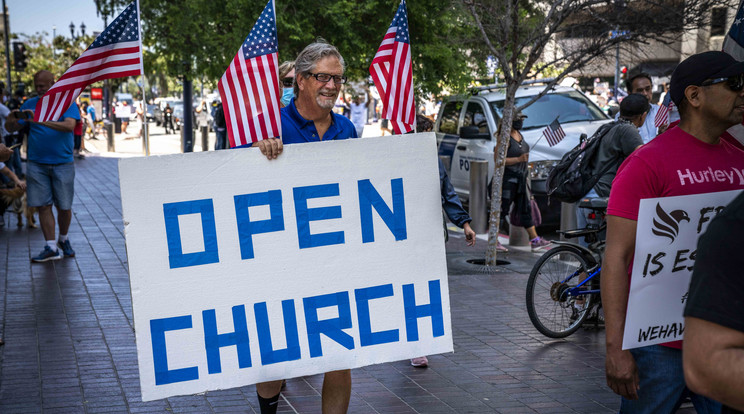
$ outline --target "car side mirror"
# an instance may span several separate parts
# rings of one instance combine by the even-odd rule
[[[479,127],[473,125],[467,126],[461,127],[459,132],[460,138],[467,139],[481,139],[490,140],[490,134],[486,133],[481,133]]]

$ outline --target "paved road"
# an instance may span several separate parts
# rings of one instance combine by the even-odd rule
[[[0,409],[1,413],[210,412],[258,412],[254,386],[141,403],[117,171],[116,153],[77,161],[76,192],[70,238],[77,253],[76,258],[42,264],[31,264],[28,258],[44,245],[40,229],[16,228],[16,217],[6,213],[4,229],[0,230],[0,330],[7,344],[0,348]],[[532,327],[525,311],[524,294],[527,275],[537,255],[516,251],[505,257],[513,262],[490,274],[465,260],[482,257],[485,241],[474,248],[466,248],[461,234],[453,231],[447,245],[455,350],[452,354],[430,356],[429,369],[412,368],[406,360],[353,370],[353,391],[350,413],[479,413],[605,413],[616,412],[619,401],[604,384],[603,359],[604,332],[580,331],[566,340],[547,340]],[[280,403],[282,412],[320,413],[320,376],[290,379]]]

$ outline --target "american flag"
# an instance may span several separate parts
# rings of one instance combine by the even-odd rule
[[[667,92],[655,116],[654,120],[654,124],[656,128],[669,123],[669,114],[674,104],[671,100],[671,94]]]
[[[566,135],[559,122],[557,117],[552,123],[547,126],[543,132],[543,134],[546,138],[548,142],[550,147],[557,145]]]
[[[219,82],[218,85],[223,104],[229,140],[232,148],[265,139],[281,136],[280,101],[278,74],[278,49],[276,23],[273,0],[270,0]]]
[[[402,0],[395,16],[370,66],[370,73],[380,94],[383,104],[382,118],[391,120],[395,135],[411,131],[415,122],[415,106],[413,95],[411,56],[409,31],[405,0]]]
[[[37,103],[34,116],[34,121],[39,122],[59,119],[84,88],[93,83],[101,80],[132,76],[143,75],[139,13],[137,2],[135,1],[125,8],[122,12],[95,40],[87,49],[45,94]]]
[[[737,13],[725,38],[722,45],[722,50],[730,55],[739,61],[744,61],[744,2],[739,5]]]

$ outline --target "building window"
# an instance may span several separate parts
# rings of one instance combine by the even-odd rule
[[[711,25],[710,36],[721,36],[725,35],[726,31],[726,21],[728,9],[725,7],[717,7],[712,9],[711,21]]]

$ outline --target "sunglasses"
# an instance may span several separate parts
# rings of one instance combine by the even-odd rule
[[[744,74],[740,74],[729,77],[726,77],[707,80],[701,83],[701,86],[710,86],[716,84],[725,82],[725,86],[730,90],[734,92],[741,92],[744,88]]]
[[[281,82],[283,86],[288,88],[293,86],[294,80],[294,78],[289,77],[281,79]]]

